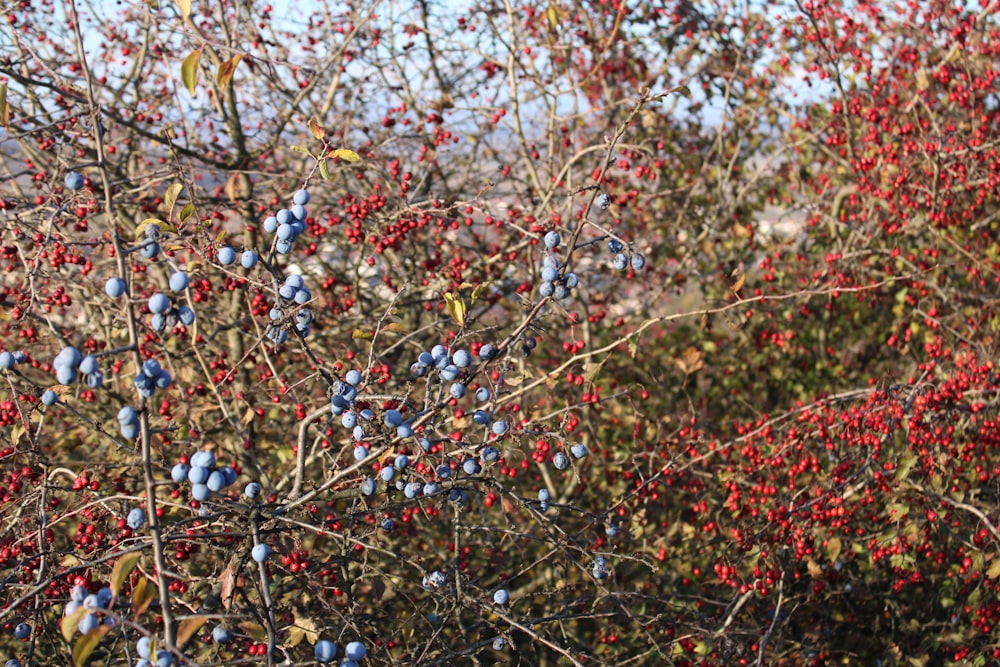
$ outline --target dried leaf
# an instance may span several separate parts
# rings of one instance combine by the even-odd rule
[[[672,88],[669,92],[674,93],[690,99],[692,96],[691,90],[686,85],[683,85]]]
[[[679,369],[686,375],[694,373],[703,368],[703,353],[698,349],[694,347],[688,347],[675,362]]]
[[[328,157],[346,161],[353,163],[359,162],[361,158],[359,154],[351,150],[342,148],[331,151],[327,156]]]
[[[131,598],[131,604],[134,616],[137,618],[146,610],[155,598],[157,594],[155,589],[146,577],[142,577],[132,589]]]
[[[96,628],[85,634],[78,640],[74,646],[72,653],[75,667],[83,667],[89,657],[101,640],[112,628],[109,626],[101,624]]]
[[[227,89],[230,84],[237,66],[242,58],[242,54],[237,54],[220,65],[217,75],[217,83],[223,90]]]
[[[200,59],[203,51],[203,46],[193,51],[182,61],[181,72],[181,78],[182,82],[189,92],[190,95],[194,96],[198,76]]]
[[[253,639],[256,641],[264,641],[266,638],[266,633],[263,627],[259,624],[248,621],[245,621],[238,624],[238,627],[248,634]]]
[[[192,637],[197,633],[200,628],[204,626],[208,619],[204,616],[196,616],[187,619],[180,624],[177,631],[177,642],[178,646],[182,647],[189,642]]]
[[[124,583],[141,558],[141,552],[132,552],[124,555],[120,557],[113,568],[110,580],[110,587],[113,597],[116,598]]]
[[[223,189],[232,202],[244,201],[250,198],[251,191],[250,190],[249,178],[245,173],[235,172],[230,177]]]
[[[318,140],[322,141],[326,135],[325,129],[321,126],[315,118],[310,118],[307,124],[308,129],[313,136]]]
[[[554,34],[558,32],[560,21],[560,13],[558,8],[554,3],[550,3],[546,11],[546,16],[549,32]]]

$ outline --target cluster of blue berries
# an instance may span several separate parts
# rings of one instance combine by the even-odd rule
[[[564,451],[559,451],[554,454],[552,458],[552,463],[556,469],[562,471],[569,467],[570,460]],[[570,448],[571,455],[576,459],[582,459],[586,457],[589,452],[585,444],[579,443],[575,443]]]
[[[561,244],[561,237],[558,231],[549,231],[543,238],[544,245],[550,251],[543,259],[542,281],[539,287],[539,293],[544,297],[552,297],[561,300],[571,296],[571,290],[577,287],[579,280],[577,274],[570,272],[566,272],[563,266],[561,270],[559,261],[551,252]]]
[[[217,259],[221,265],[226,266],[234,264],[238,258],[236,252],[231,246],[221,246],[217,251]],[[246,269],[252,269],[259,262],[259,257],[256,251],[252,249],[246,249],[240,254],[239,258],[241,266]]]
[[[69,385],[77,381],[78,377],[82,375],[87,386],[92,389],[99,389],[103,383],[103,374],[99,367],[97,359],[92,355],[83,356],[75,347],[67,347],[62,349],[53,361],[57,380],[60,384]]]
[[[22,363],[27,360],[27,356],[25,352],[21,351],[10,352],[8,351],[0,352],[0,370],[8,370],[13,369],[15,365]]]
[[[238,475],[230,466],[216,467],[216,458],[213,453],[205,451],[197,451],[190,458],[190,463],[176,463],[171,470],[171,480],[178,484],[186,481],[191,484],[191,494],[194,499],[200,502],[208,500],[212,493],[219,492],[235,483]]]
[[[195,312],[187,306],[172,307],[170,298],[165,294],[158,292],[150,296],[147,304],[152,315],[150,325],[157,333],[161,333],[169,327],[171,328],[178,323],[189,326],[195,322]],[[190,285],[190,279],[184,271],[177,271],[170,276],[169,283],[170,290],[175,293],[183,292]]]
[[[140,659],[135,663],[135,667],[152,667],[151,659],[152,645],[152,639],[147,636],[143,636],[136,642],[136,653]],[[164,649],[158,650],[155,665],[157,667],[170,667],[175,664],[173,655],[168,651]]]
[[[286,277],[284,282],[278,290],[278,302],[270,310],[269,315],[271,322],[265,336],[278,345],[288,340],[289,334],[286,321],[286,309],[303,305],[311,301],[312,297],[310,290],[305,286],[302,276],[293,274]],[[294,327],[304,337],[308,336],[313,318],[313,312],[306,308],[300,308],[295,313]]]
[[[626,254],[626,249],[623,243],[615,238],[608,241],[608,249],[614,256],[612,261],[614,268],[620,271],[624,271],[630,264],[634,271],[639,271],[643,269],[645,265],[645,257],[639,253]]]
[[[77,629],[82,635],[97,628],[100,624],[100,619],[97,611],[109,609],[113,597],[110,587],[103,587],[95,594],[90,594],[84,586],[78,585],[71,588],[70,599],[64,610],[64,617],[69,617],[82,608],[93,610],[93,613],[87,613],[78,622]],[[109,625],[113,625],[116,620],[108,616],[104,622]]]
[[[345,658],[340,662],[340,667],[358,667],[358,663],[366,656],[367,650],[363,643],[356,641],[349,642],[345,649]],[[337,646],[331,640],[319,640],[314,647],[314,656],[317,661],[324,664],[332,662],[336,658],[337,652]]]
[[[170,374],[166,369],[162,368],[160,364],[156,359],[150,358],[143,363],[141,370],[136,376],[134,383],[136,390],[145,398],[151,398],[154,394],[156,389],[164,390],[170,387],[172,383],[172,378]]]
[[[275,234],[275,252],[284,255],[290,253],[294,242],[306,229],[307,211],[305,205],[310,201],[310,196],[307,190],[299,189],[293,195],[293,207],[280,209],[276,214],[265,219],[263,227],[266,232]]]

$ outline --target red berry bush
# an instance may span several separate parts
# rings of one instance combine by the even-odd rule
[[[14,665],[447,664],[699,665],[986,664],[1000,659],[997,316],[1000,98],[998,3],[756,2],[712,9],[693,3],[303,3],[299,6],[178,0],[107,4],[24,0],[0,9],[0,218],[3,282],[0,315],[0,652]]]

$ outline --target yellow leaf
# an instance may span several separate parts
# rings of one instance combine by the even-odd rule
[[[323,128],[315,118],[310,118],[307,124],[308,129],[315,139],[322,141],[326,135],[325,129]]]
[[[359,162],[361,158],[359,154],[351,150],[342,148],[331,151],[328,155],[328,157],[342,160],[353,163]]]
[[[301,643],[305,635],[304,629],[294,626],[289,630],[287,641],[286,639],[286,645],[290,647],[294,647]]]
[[[83,667],[89,657],[101,640],[112,628],[109,626],[101,624],[101,625],[82,636],[75,644],[72,653],[75,667]]]
[[[147,218],[137,225],[135,231],[136,239],[140,239],[144,234],[146,227],[152,224],[157,224],[160,228],[161,232],[167,232],[176,233],[177,231],[176,227],[156,218]]]
[[[460,297],[449,292],[444,294],[444,298],[446,302],[447,310],[459,325],[460,327],[464,327],[465,323],[466,307],[464,300]]]
[[[21,437],[25,432],[25,427],[21,424],[17,424],[12,428],[11,435],[11,440],[13,445],[17,445]]]
[[[149,606],[157,595],[156,591],[146,577],[142,577],[133,588],[131,595],[131,607],[136,618],[138,618]]]
[[[237,54],[220,65],[217,75],[217,84],[224,89],[228,88],[238,64],[242,58],[242,54]]]
[[[182,18],[186,20],[190,17],[192,4],[190,0],[178,0],[178,6],[181,12]]]
[[[125,581],[138,562],[141,556],[141,552],[134,552],[120,556],[113,569],[110,580],[110,587],[113,597],[117,597],[120,590]]]
[[[491,285],[492,281],[487,281],[476,286],[473,291],[471,298],[471,304],[474,305],[477,301],[482,293]]]
[[[177,200],[184,188],[183,184],[176,183],[169,186],[165,192],[164,201],[168,211],[172,213]]]
[[[306,155],[310,154],[309,150],[304,147],[300,145],[290,145],[290,150]]]
[[[186,221],[194,212],[195,208],[193,203],[188,203],[182,208],[177,217],[180,222]]]
[[[359,329],[355,329],[352,334],[352,339],[374,340],[374,334],[371,332],[366,332]]]
[[[182,82],[188,90],[190,95],[194,96],[198,75],[200,59],[203,51],[203,46],[193,51],[182,61],[181,72],[181,78]]]
[[[546,11],[546,16],[548,23],[548,28],[550,32],[554,33],[558,32],[559,25],[560,21],[559,10],[554,3],[550,3]]]
[[[408,328],[404,324],[396,322],[391,322],[386,325],[382,330],[397,333],[408,333]]]
[[[9,124],[9,109],[7,101],[7,96],[8,84],[5,82],[0,84],[0,124],[5,128],[7,128]]]
[[[259,624],[248,621],[245,621],[238,624],[238,627],[248,634],[252,638],[256,641],[263,641],[266,637],[265,629]]]
[[[208,620],[206,616],[197,616],[184,620],[180,625],[177,632],[177,644],[182,647],[189,641]]]

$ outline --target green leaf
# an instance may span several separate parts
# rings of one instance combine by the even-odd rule
[[[342,149],[337,149],[330,152],[327,157],[338,159],[353,163],[359,162],[361,158],[359,154],[351,150],[340,148]]]
[[[9,124],[9,107],[7,101],[7,96],[8,84],[5,82],[0,84],[0,123],[4,128],[8,128]]]
[[[304,147],[300,145],[292,145],[289,150],[303,154],[308,155],[310,154],[309,150]]]
[[[327,160],[325,159],[321,159],[318,164],[320,173],[322,178],[327,181],[332,180],[328,169]]]
[[[200,59],[203,51],[203,46],[193,51],[182,61],[181,72],[181,78],[190,95],[194,96],[198,75]]]
[[[188,203],[182,208],[177,217],[180,222],[186,221],[195,211],[195,207],[193,203]]]
[[[169,213],[172,213],[177,200],[184,188],[183,184],[176,183],[169,186],[166,191],[164,200]]]
[[[126,580],[139,561],[141,556],[141,552],[134,552],[120,556],[113,569],[110,580],[110,587],[113,598],[117,598],[119,591]]]

